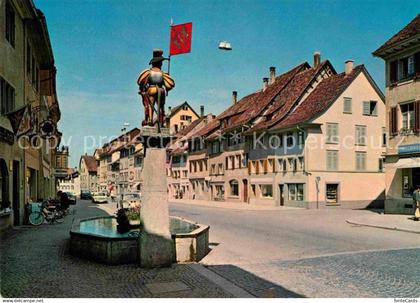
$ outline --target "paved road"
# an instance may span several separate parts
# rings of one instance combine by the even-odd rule
[[[294,296],[300,295],[314,297],[420,297],[420,275],[418,269],[420,262],[420,236],[416,234],[376,229],[367,227],[356,227],[345,223],[345,219],[357,212],[366,212],[361,210],[295,210],[273,211],[247,211],[204,207],[171,203],[170,208],[172,214],[210,225],[210,241],[214,250],[201,262],[213,270],[258,296]]]

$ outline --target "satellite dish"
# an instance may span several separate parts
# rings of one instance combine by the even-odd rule
[[[231,43],[226,41],[222,41],[219,43],[219,47],[218,48],[222,50],[232,50]]]

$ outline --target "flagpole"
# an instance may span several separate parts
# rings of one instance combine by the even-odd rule
[[[170,62],[171,58],[170,50],[171,40],[171,29],[173,24],[173,20],[171,17],[170,22],[170,34],[169,49],[168,64],[168,74],[170,74],[170,64],[171,60]]]

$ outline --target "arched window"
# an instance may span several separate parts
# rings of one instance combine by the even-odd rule
[[[239,185],[237,180],[232,180],[229,182],[230,186],[230,195],[233,196],[239,196]]]

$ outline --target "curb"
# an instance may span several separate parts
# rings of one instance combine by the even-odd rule
[[[196,263],[197,264],[188,264],[189,267],[212,282],[218,286],[226,292],[231,294],[236,298],[257,298],[242,288],[231,282],[200,264]]]
[[[275,207],[269,206],[261,206],[253,208],[247,207],[226,206],[218,205],[203,204],[186,202],[187,201],[173,201],[169,200],[168,203],[171,204],[177,204],[190,205],[194,206],[211,208],[226,209],[230,210],[249,211],[291,211],[302,210],[306,210],[306,208],[292,207],[282,208],[285,206],[279,206]]]
[[[361,223],[356,222],[348,220],[345,220],[348,224],[360,226],[364,226],[369,227],[382,229],[396,231],[411,233],[420,234],[420,231],[411,230],[407,229],[404,229],[396,227],[390,227],[378,225]]]

